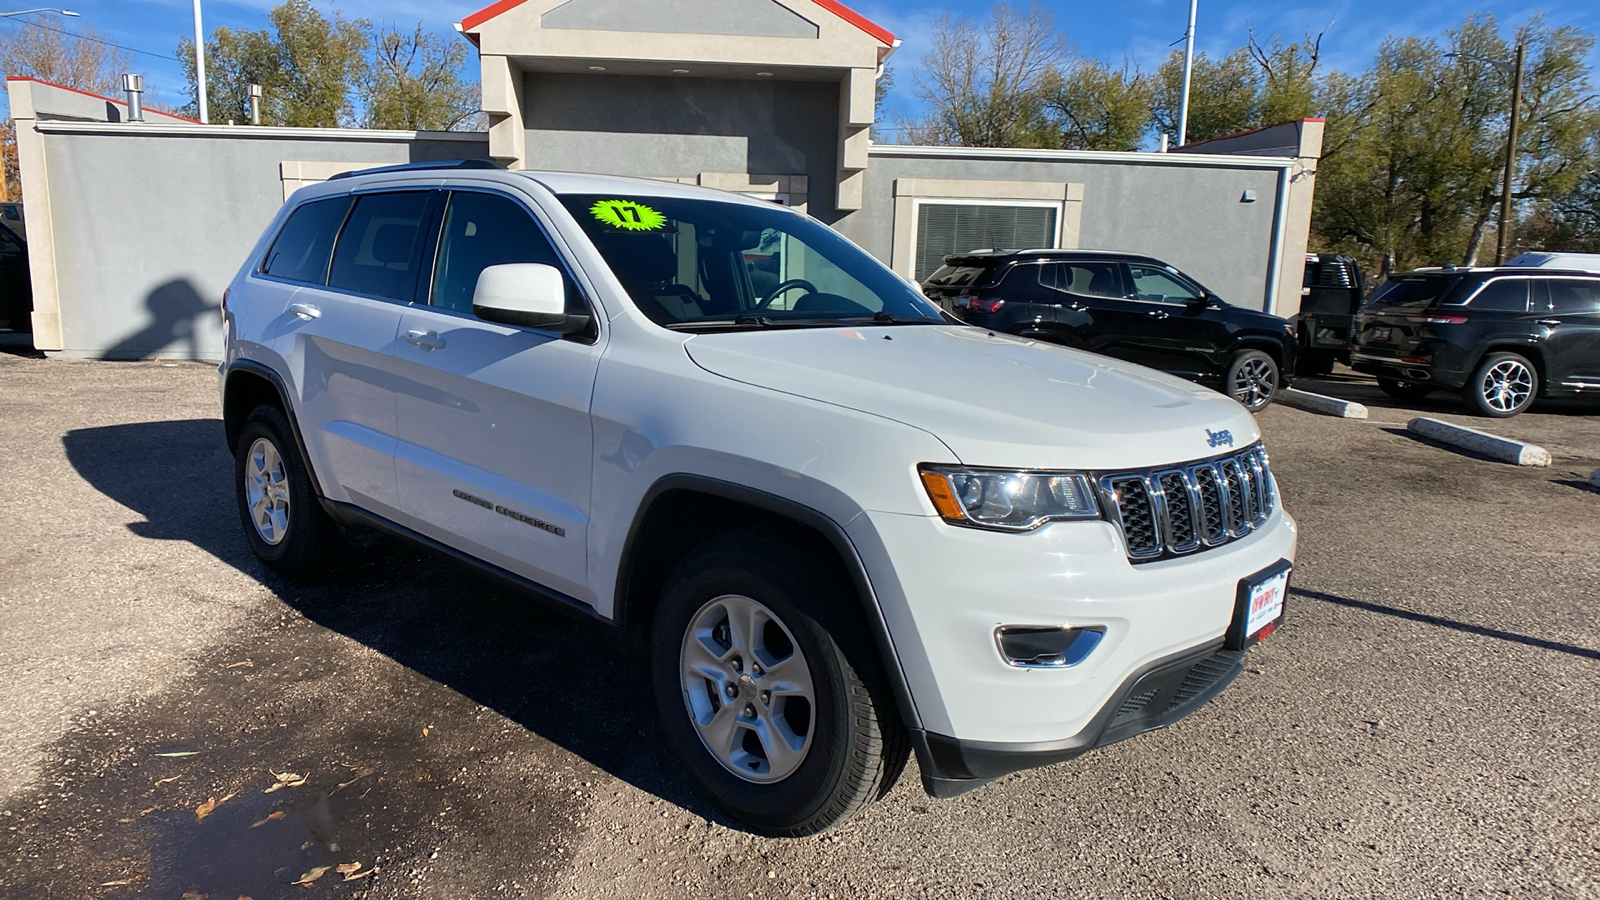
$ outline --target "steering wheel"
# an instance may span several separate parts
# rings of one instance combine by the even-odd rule
[[[766,310],[781,294],[798,287],[804,287],[808,293],[817,293],[816,286],[804,279],[790,279],[779,284],[756,305],[756,310]]]

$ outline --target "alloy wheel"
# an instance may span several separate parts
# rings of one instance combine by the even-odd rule
[[[1255,409],[1265,404],[1271,397],[1275,390],[1277,377],[1273,365],[1268,360],[1257,358],[1247,360],[1237,369],[1231,388],[1232,396],[1249,409]]]
[[[290,504],[288,478],[282,457],[275,445],[267,438],[259,438],[251,444],[245,466],[245,482],[246,500],[254,527],[262,540],[270,545],[276,546],[284,540],[289,526],[289,510]]]
[[[792,774],[804,763],[815,729],[815,690],[809,666],[793,634],[768,607],[744,595],[722,595],[704,604],[690,619],[680,646],[680,674],[685,706],[703,744],[724,768],[745,781],[760,784],[778,783]]]
[[[1497,412],[1512,412],[1518,410],[1528,402],[1534,388],[1534,375],[1527,365],[1515,359],[1505,359],[1490,367],[1484,374],[1479,386],[1485,404]]]

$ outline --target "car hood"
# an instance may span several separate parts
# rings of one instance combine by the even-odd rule
[[[1079,351],[958,326],[891,326],[761,331],[697,335],[684,345],[691,359],[704,370],[729,379],[898,421],[931,433],[944,442],[962,464],[980,466],[1097,469],[1138,468],[1204,458],[1248,445],[1260,437],[1254,418],[1236,402],[1214,391],[1146,368]]]

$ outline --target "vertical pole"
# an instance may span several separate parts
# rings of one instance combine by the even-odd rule
[[[257,126],[261,124],[262,85],[253,83],[248,85],[249,111],[251,124]]]
[[[208,111],[207,84],[204,56],[204,32],[202,24],[201,0],[193,0],[193,12],[194,20],[198,117],[202,123],[209,123]]]
[[[1182,92],[1177,139],[1177,145],[1181,147],[1187,143],[1187,132],[1191,79],[1192,71],[1198,0],[1190,0],[1189,18],[1185,36],[1185,60],[1182,85]]]
[[[1499,232],[1497,242],[1496,265],[1503,265],[1506,260],[1512,219],[1513,185],[1519,131],[1520,105],[1523,80],[1525,47],[1520,42],[1515,49],[1512,100],[1500,212]]]

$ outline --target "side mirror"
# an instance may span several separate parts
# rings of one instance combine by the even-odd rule
[[[581,332],[589,325],[588,316],[569,316],[566,312],[566,285],[561,271],[554,266],[530,263],[512,263],[486,267],[479,275],[473,298],[473,314],[487,321],[556,332],[565,335]]]
[[[1186,298],[1185,304],[1190,310],[1199,311],[1206,309],[1212,304],[1211,297],[1207,294],[1206,296]]]

